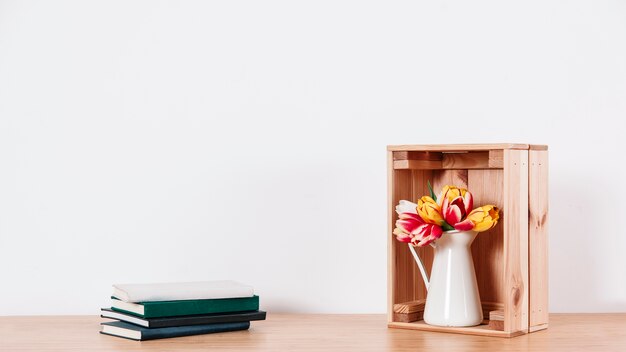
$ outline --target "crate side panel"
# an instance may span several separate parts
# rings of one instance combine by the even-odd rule
[[[548,207],[548,152],[541,150],[530,150],[529,155],[529,268],[529,284],[530,298],[529,305],[530,327],[548,324]]]
[[[503,217],[504,227],[504,290],[505,294],[504,307],[504,332],[510,332],[520,331],[528,332],[529,325],[528,312],[529,305],[528,256],[528,150],[504,150],[504,208],[506,212]]]
[[[478,282],[481,301],[486,302],[503,303],[505,299],[504,286],[504,227],[502,218],[494,228],[478,235],[472,246],[472,253]],[[491,169],[489,170],[468,170],[468,188],[473,195],[475,207],[491,204],[501,208],[501,214],[507,214],[503,203],[503,169]]]
[[[393,165],[394,153],[388,150],[387,155],[387,220],[388,224],[387,229],[387,296],[387,319],[389,323],[393,322],[394,287],[395,283],[394,263],[393,259],[395,256],[395,246],[392,233],[393,229],[394,215],[393,206],[394,198],[394,185],[395,171]]]
[[[411,200],[413,183],[411,170],[393,170],[393,167],[390,172],[391,180],[391,195],[388,210],[389,221],[388,236],[389,245],[388,270],[390,288],[388,305],[389,319],[392,319],[393,308],[393,304],[406,302],[414,300],[416,296],[416,282],[419,278],[414,275],[414,262],[406,243],[402,243],[396,240],[392,232],[397,218],[395,211],[395,207],[401,199]]]

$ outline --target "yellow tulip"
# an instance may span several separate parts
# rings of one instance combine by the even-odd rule
[[[424,196],[418,200],[418,204],[417,209],[419,216],[427,223],[433,224],[441,226],[445,222],[441,214],[441,209],[439,205],[430,196]]]
[[[492,228],[496,225],[499,219],[499,209],[493,205],[486,205],[475,209],[467,216],[466,220],[469,220],[473,226],[472,230],[479,232],[482,232]]]

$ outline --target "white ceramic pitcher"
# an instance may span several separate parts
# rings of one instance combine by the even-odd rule
[[[478,232],[474,231],[447,231],[433,245],[435,253],[430,280],[428,278],[421,260],[413,247],[409,246],[422,274],[428,292],[424,314],[424,321],[431,325],[455,327],[473,326],[481,324],[483,315],[471,251],[471,245]]]

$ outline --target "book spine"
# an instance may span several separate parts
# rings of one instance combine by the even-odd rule
[[[263,320],[266,318],[266,313],[262,311],[255,311],[257,312],[252,312],[229,314],[211,316],[211,317],[184,316],[179,318],[175,317],[163,318],[155,318],[147,320],[149,323],[149,328],[159,328],[179,326],[226,323],[239,322],[245,322]]]
[[[151,329],[142,329],[142,336],[141,340],[149,340],[165,338],[177,337],[195,335],[214,333],[245,330],[249,329],[250,323],[248,322],[240,322],[236,323],[229,323],[194,326],[187,326]]]

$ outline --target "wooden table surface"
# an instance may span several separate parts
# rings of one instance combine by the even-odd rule
[[[0,317],[0,351],[231,351],[418,351],[423,350],[444,351],[586,351],[626,351],[626,314],[551,314],[549,329],[515,338],[504,338],[473,336],[409,330],[391,329],[386,328],[386,315],[294,315],[268,314],[267,321],[253,322],[249,331],[233,332],[138,342],[99,334],[99,323],[105,320],[97,316],[54,316]]]

